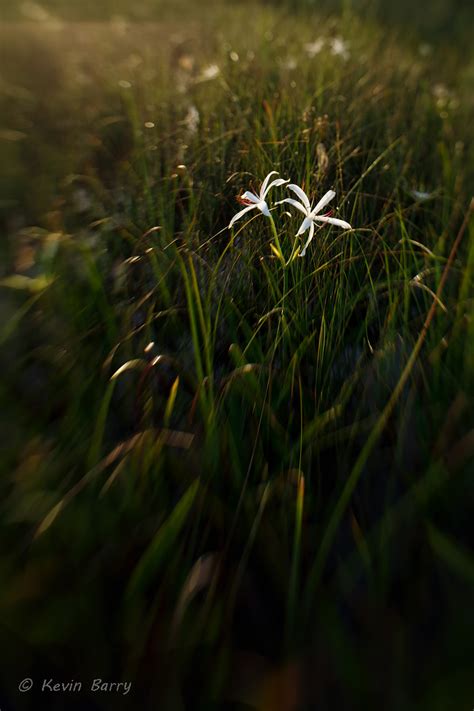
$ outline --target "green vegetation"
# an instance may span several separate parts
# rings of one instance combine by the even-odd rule
[[[313,3],[179,3],[102,4],[104,22],[72,2],[61,16],[61,3],[12,5],[0,30],[0,217],[2,226],[0,288],[1,433],[0,679],[9,708],[38,708],[46,693],[16,691],[21,678],[132,681],[130,695],[49,695],[48,709],[76,708],[243,709],[457,709],[473,707],[474,563],[470,549],[474,455],[474,246],[471,198],[474,193],[474,60],[469,48],[469,7],[460,2],[458,19],[428,28],[402,14],[389,24],[381,1],[369,16],[349,3],[316,11]],[[243,190],[256,190],[271,169],[305,189],[313,201],[334,187],[337,214],[354,228],[319,227],[305,257],[291,259],[301,216],[285,204],[273,209],[274,225],[256,210],[227,230]],[[271,193],[271,204],[290,194],[277,186]],[[439,17],[451,17],[448,3],[437,3]]]

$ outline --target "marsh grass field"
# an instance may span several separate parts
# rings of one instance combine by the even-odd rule
[[[136,3],[5,3],[0,31],[0,307],[1,437],[0,676],[2,709],[193,709],[452,711],[474,706],[474,560],[472,555],[474,446],[474,235],[471,198],[474,194],[474,67],[470,3],[370,4],[297,2],[147,2]],[[271,220],[256,209],[227,229],[245,190],[256,191],[271,170],[305,189],[313,203],[334,188],[333,217],[351,223],[351,230],[320,223],[304,257],[299,256],[306,235],[296,237],[301,215],[281,199],[293,196],[284,185],[271,188]],[[93,693],[88,686],[91,679],[132,682],[130,694]],[[81,693],[40,691],[44,679],[83,681]],[[18,683],[31,677],[34,690],[20,694]]]

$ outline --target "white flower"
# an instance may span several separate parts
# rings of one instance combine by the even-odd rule
[[[201,73],[198,77],[195,83],[199,83],[203,82],[210,81],[216,78],[220,75],[220,70],[219,66],[215,64],[211,64],[204,68]]]
[[[193,134],[197,132],[200,121],[200,115],[198,110],[195,105],[190,105],[186,115],[183,121],[184,125],[189,132],[189,133]]]
[[[315,222],[327,223],[336,225],[345,229],[351,229],[351,225],[345,221],[326,215],[318,215],[321,211],[335,196],[335,192],[331,189],[321,198],[314,208],[312,208],[308,197],[304,191],[298,186],[294,184],[287,185],[300,199],[300,202],[291,198],[286,198],[276,204],[288,203],[295,207],[306,216],[300,227],[296,236],[303,235],[309,228],[309,237],[300,254],[301,257],[305,256],[307,248],[312,240],[314,235],[315,227]]]
[[[334,56],[341,56],[345,60],[349,59],[350,55],[348,43],[340,36],[336,36],[329,41],[331,52]]]
[[[265,216],[270,217],[270,212],[265,198],[272,187],[277,187],[289,182],[290,181],[279,178],[270,182],[271,176],[278,174],[277,171],[271,171],[265,178],[260,189],[259,196],[249,191],[244,192],[238,199],[242,204],[246,205],[246,207],[235,215],[229,223],[229,229],[233,226],[235,222],[248,212],[256,208],[260,210]]]
[[[341,57],[345,60],[349,59],[350,55],[349,48],[349,44],[340,36],[336,36],[328,39],[321,37],[310,43],[305,43],[304,48],[310,58],[314,57],[322,51],[327,46],[332,55]]]
[[[305,43],[304,48],[309,56],[313,57],[320,53],[324,47],[326,41],[322,38],[317,38],[313,43]]]
[[[432,193],[425,191],[413,190],[412,189],[411,194],[416,200],[421,201],[425,201],[430,199],[433,195]]]

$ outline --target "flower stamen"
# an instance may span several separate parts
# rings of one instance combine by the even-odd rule
[[[236,196],[237,201],[241,204],[247,206],[254,204],[250,199],[242,197],[243,196]]]

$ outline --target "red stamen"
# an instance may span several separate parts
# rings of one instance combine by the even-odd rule
[[[247,198],[244,198],[240,196],[237,196],[236,198],[239,203],[246,206],[249,206],[253,204],[253,202]]]

